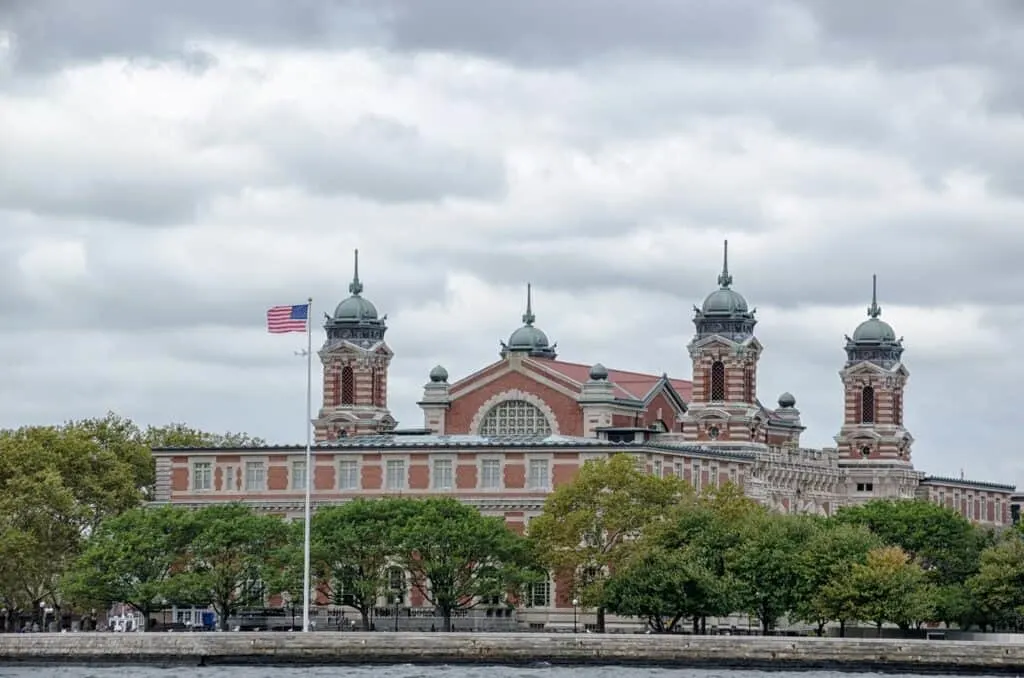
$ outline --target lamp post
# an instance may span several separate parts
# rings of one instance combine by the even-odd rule
[[[168,622],[167,621],[167,609],[168,601],[165,597],[161,600],[162,608],[162,620],[163,630],[167,631]]]
[[[398,617],[399,611],[399,607],[401,600],[402,596],[400,592],[396,592],[394,596],[394,630],[396,633],[399,629]]]
[[[578,632],[578,609],[579,601],[576,597],[571,600],[573,607],[573,630],[574,634]]]
[[[39,605],[40,609],[40,631],[46,632],[46,605],[45,601],[40,601]]]

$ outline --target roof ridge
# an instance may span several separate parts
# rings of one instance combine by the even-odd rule
[[[658,375],[647,372],[641,372],[633,370],[626,370],[605,366],[609,372],[616,372],[657,379],[661,379],[662,375]],[[555,359],[547,361],[550,362],[584,368],[590,368],[592,365]],[[691,382],[692,380],[669,376],[668,378],[671,380]]]

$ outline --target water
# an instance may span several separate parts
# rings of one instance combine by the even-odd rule
[[[881,678],[919,678],[905,675],[868,673],[846,673],[819,671],[797,672],[776,672],[694,669],[644,669],[618,666],[584,667],[436,666],[416,666],[408,665],[374,666],[287,667],[263,666],[186,668],[57,666],[47,667],[0,666],[0,678],[145,678],[620,678]],[[953,678],[953,676],[936,676],[930,678]]]

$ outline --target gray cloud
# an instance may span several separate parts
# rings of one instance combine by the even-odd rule
[[[59,69],[68,65],[113,57],[172,60],[201,65],[208,63],[210,57],[189,43],[208,38],[219,38],[272,46],[330,44],[361,41],[367,32],[375,31],[375,24],[354,2],[349,9],[329,0],[248,0],[244,2],[193,0],[180,0],[172,5],[156,0],[93,0],[87,5],[76,0],[6,0],[0,7],[0,26],[6,25],[17,37],[18,68],[31,73]]]
[[[1023,374],[1011,349],[1024,329],[1023,231],[1021,90],[1012,75],[1023,70],[1020,3],[832,3],[825,0],[627,3],[593,0],[552,3],[383,0],[376,2],[95,2],[0,2],[0,30],[13,32],[16,62],[3,64],[0,154],[0,351],[18,358],[3,368],[0,425],[55,421],[116,409],[147,423],[179,419],[204,428],[244,430],[286,443],[302,440],[304,411],[303,337],[270,337],[262,330],[265,307],[315,297],[318,317],[347,295],[353,247],[361,248],[366,295],[390,318],[392,408],[405,426],[421,422],[415,403],[430,367],[439,362],[460,377],[497,358],[498,343],[520,324],[524,282],[534,282],[537,320],[569,360],[687,377],[693,306],[715,287],[722,238],[730,238],[735,287],[760,309],[758,333],[766,347],[759,379],[765,404],[790,389],[803,412],[808,444],[826,445],[840,424],[842,340],[864,317],[872,273],[878,273],[884,316],[906,339],[911,380],[906,407],[920,469],[955,476],[970,449],[969,477],[1024,480],[1009,412]]]
[[[447,197],[498,198],[505,189],[504,167],[501,160],[450,147],[427,139],[414,127],[379,116],[366,116],[339,134],[331,134],[304,127],[282,124],[267,130],[264,146],[287,178],[315,192],[330,194],[349,194],[383,202],[432,201]]]

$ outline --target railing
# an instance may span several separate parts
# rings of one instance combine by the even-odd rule
[[[419,632],[440,631],[443,627],[443,617],[434,608],[378,607],[370,611],[369,620],[372,631],[414,631]],[[450,616],[453,630],[477,632],[505,632],[518,630],[516,609],[501,607],[466,610],[453,610]],[[229,619],[229,628],[241,631],[283,631],[302,630],[301,609],[284,608],[271,614],[242,614]],[[317,631],[363,631],[362,615],[356,611],[348,608],[342,611],[317,609],[311,615],[311,627]]]

